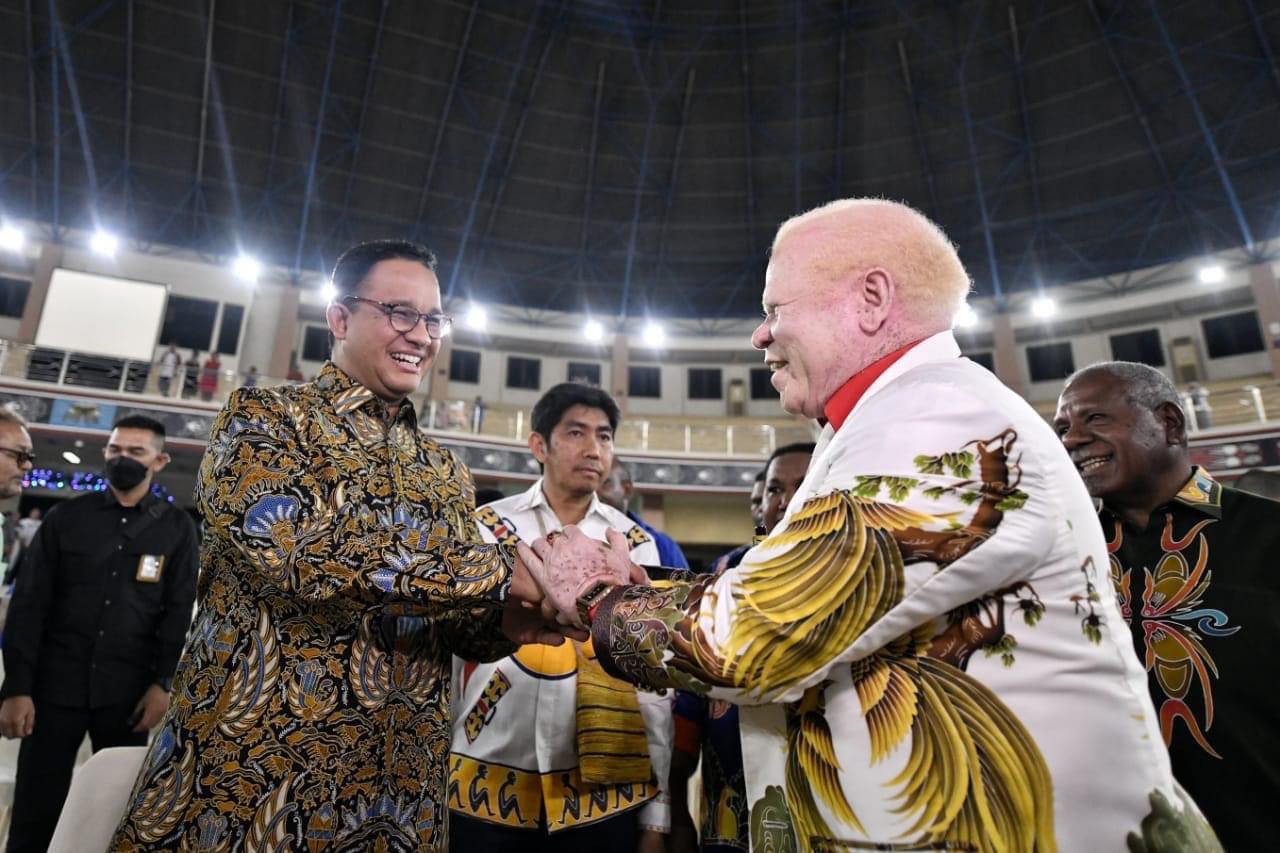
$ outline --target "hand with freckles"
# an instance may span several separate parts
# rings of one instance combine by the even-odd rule
[[[607,543],[591,539],[571,524],[559,534],[535,541],[531,547],[521,542],[518,547],[521,558],[543,594],[541,605],[544,618],[555,618],[560,624],[584,628],[577,611],[577,600],[601,582],[616,586],[648,582],[644,569],[632,563],[626,537],[610,529]]]

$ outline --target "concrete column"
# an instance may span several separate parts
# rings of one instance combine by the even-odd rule
[[[45,243],[36,262],[31,284],[25,304],[16,341],[23,343],[33,344],[43,309],[53,271],[60,265],[63,255],[62,245],[54,243]]]
[[[1280,379],[1280,283],[1274,269],[1270,263],[1253,264],[1249,269],[1250,284],[1267,346],[1272,376]]]
[[[1002,310],[992,316],[992,327],[995,350],[994,357],[995,373],[1008,387],[1025,398],[1026,390],[1020,376],[1017,347],[1011,315],[1006,311]]]
[[[298,339],[300,291],[296,285],[285,286],[281,295],[276,332],[269,370],[267,375],[274,378],[285,378],[289,372],[291,357],[300,344]]]
[[[656,529],[665,530],[665,503],[663,494],[645,493],[641,496],[641,503],[640,514],[644,521]]]
[[[440,348],[432,364],[430,371],[427,399],[432,400],[445,400],[449,398],[449,378],[451,355],[451,336],[446,336],[441,341]]]
[[[616,401],[623,415],[627,413],[628,370],[629,364],[628,339],[624,333],[619,332],[615,335],[612,348],[611,379],[608,389]]]

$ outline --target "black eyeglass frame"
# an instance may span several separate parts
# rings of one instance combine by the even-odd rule
[[[361,302],[377,307],[386,315],[394,331],[404,335],[416,328],[419,323],[423,323],[430,338],[434,340],[440,340],[450,332],[453,322],[453,317],[442,312],[420,313],[407,306],[388,303],[370,299],[356,295],[346,295],[340,298],[344,302]],[[437,333],[432,332],[433,323],[439,329]],[[397,324],[397,317],[401,320]],[[408,321],[412,316],[412,322]]]
[[[37,458],[33,452],[25,451],[7,447],[0,446],[0,451],[11,456],[19,466],[26,464],[34,465]]]

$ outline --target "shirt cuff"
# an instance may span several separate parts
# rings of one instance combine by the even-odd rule
[[[670,806],[665,792],[660,792],[654,799],[649,801],[642,807],[637,816],[638,829],[643,830],[652,830],[667,834],[670,830]]]

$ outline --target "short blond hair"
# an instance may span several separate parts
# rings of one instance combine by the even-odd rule
[[[7,425],[12,425],[23,429],[27,429],[28,425],[26,421],[16,408],[14,403],[0,405],[0,426]]]
[[[853,198],[833,201],[787,220],[778,229],[772,249],[775,253],[784,239],[798,232],[821,228],[834,232],[831,239],[821,241],[810,257],[812,267],[833,280],[846,272],[879,266],[889,271],[899,285],[898,295],[905,317],[912,321],[949,328],[971,287],[971,281],[954,246],[939,226],[908,205],[880,198]]]

